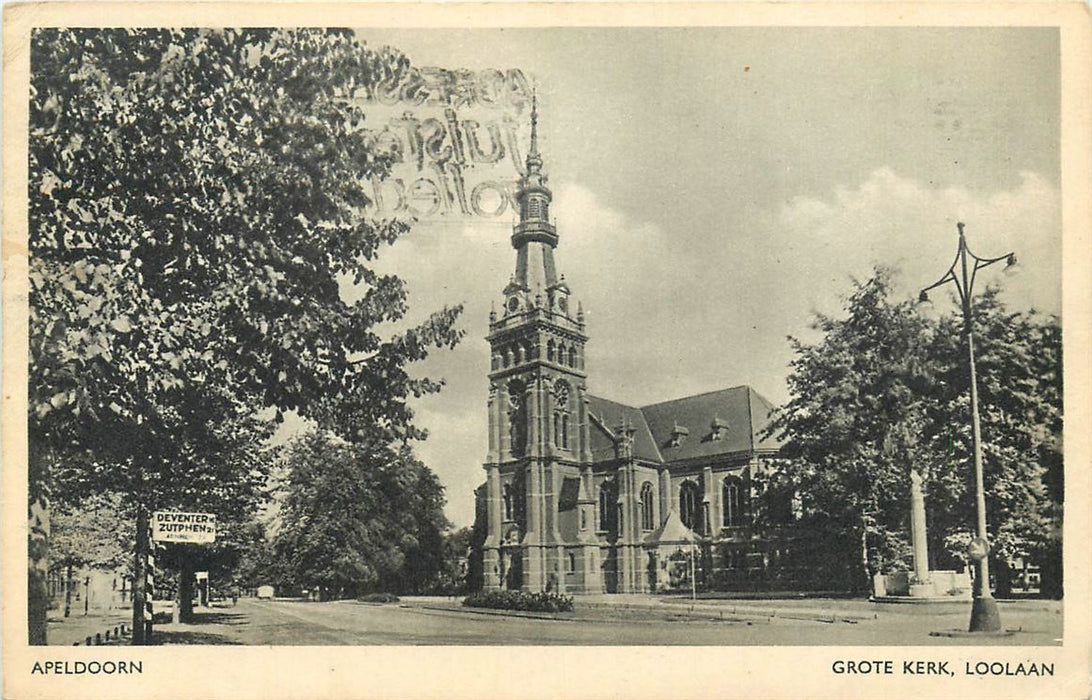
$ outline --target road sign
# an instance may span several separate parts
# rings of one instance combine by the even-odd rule
[[[153,540],[160,542],[211,543],[215,541],[216,535],[216,515],[207,513],[196,513],[161,511],[153,512],[152,529]]]
[[[968,554],[972,560],[978,561],[986,557],[990,550],[989,546],[986,540],[981,538],[975,538],[970,543],[968,547]]]

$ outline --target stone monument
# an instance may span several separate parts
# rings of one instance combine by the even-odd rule
[[[927,534],[922,477],[915,469],[910,472],[910,529],[914,569],[910,572],[878,573],[873,577],[874,592],[872,599],[878,602],[928,603],[970,599],[970,580],[967,572],[943,571],[933,571],[929,570]]]

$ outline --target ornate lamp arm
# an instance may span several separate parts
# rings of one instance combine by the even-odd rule
[[[957,289],[961,304],[965,308],[969,307],[970,298],[973,292],[973,286],[977,271],[1005,259],[1008,267],[1016,264],[1016,256],[1012,252],[993,258],[983,258],[976,255],[970,250],[966,242],[963,223],[958,221],[959,242],[955,258],[946,273],[936,282],[922,289],[919,294],[919,301],[924,302],[929,301],[927,292],[949,282],[953,283]],[[966,260],[968,256],[973,262],[969,276],[966,273]],[[962,281],[956,272],[957,266],[961,266],[964,272]]]

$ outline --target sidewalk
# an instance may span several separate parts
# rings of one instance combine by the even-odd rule
[[[720,611],[675,609],[666,607],[650,607],[583,606],[578,603],[575,611],[553,613],[469,607],[445,599],[431,602],[416,600],[403,601],[398,606],[419,611],[478,616],[491,616],[571,622],[643,624],[661,624],[665,622],[678,622],[693,621],[743,624],[750,625],[764,620],[733,615]]]
[[[822,609],[802,609],[794,606],[740,605],[740,601],[710,601],[662,598],[648,595],[611,594],[578,596],[575,600],[575,610],[570,613],[540,613],[468,607],[462,606],[461,600],[448,597],[404,597],[400,604],[407,607],[471,614],[496,615],[541,619],[593,622],[608,622],[617,621],[634,622],[709,621],[747,623],[770,620],[774,618],[832,623],[841,621],[853,623],[859,620],[875,619],[875,613],[867,613]]]
[[[102,613],[85,615],[81,613],[72,615],[66,619],[61,613],[55,614],[51,613],[48,620],[47,639],[49,645],[69,646],[78,642],[84,645],[88,636],[94,637],[95,634],[104,634],[109,630],[112,638],[114,628],[124,623],[128,630],[131,626],[131,618],[132,614],[129,610],[117,609]],[[111,638],[110,643],[115,643]]]
[[[969,613],[970,603],[966,601],[915,606],[873,602],[863,598],[813,598],[771,599],[691,598],[679,596],[660,596],[648,594],[603,594],[576,596],[574,613],[530,613],[462,607],[460,598],[433,596],[402,597],[401,605],[442,610],[458,610],[469,613],[493,614],[550,619],[569,619],[587,621],[633,620],[648,619],[663,621],[683,619],[736,621],[785,620],[852,624],[881,618],[960,614]],[[1007,611],[1026,613],[1060,613],[1061,601],[1039,600],[1003,600],[999,602],[1003,614]]]

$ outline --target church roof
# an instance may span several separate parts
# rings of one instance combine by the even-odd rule
[[[748,386],[738,386],[731,388],[645,406],[642,411],[662,453],[665,461],[669,462],[716,455],[767,449],[776,449],[780,446],[775,440],[761,436],[768,423],[774,406]],[[672,443],[672,435],[676,425],[689,430],[675,447]]]
[[[644,461],[663,463],[779,448],[777,440],[761,435],[769,423],[773,405],[747,385],[730,388],[639,407],[632,407],[595,396],[588,396],[590,410],[594,418],[591,429],[593,461],[597,462],[613,459],[615,455],[611,433],[616,431],[624,416],[634,430],[633,456]]]
[[[652,433],[640,408],[636,408],[598,397],[587,395],[589,402],[589,409],[594,418],[591,427],[591,437],[593,462],[607,461],[615,457],[613,435],[624,418],[634,430],[633,454],[637,459],[659,463],[663,461]]]

